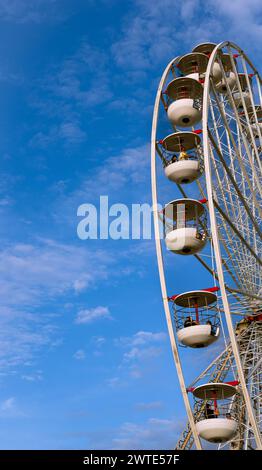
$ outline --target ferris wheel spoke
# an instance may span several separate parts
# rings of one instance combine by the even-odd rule
[[[253,132],[253,130],[249,121],[249,116],[244,98],[235,64],[235,62],[233,59],[232,53],[230,53],[230,58],[233,72],[236,77],[237,90],[240,96],[245,115],[246,121],[255,153],[260,170],[262,172],[262,167],[257,148]],[[222,66],[221,59],[217,59],[220,62],[223,78],[225,81],[227,89],[227,95],[232,109],[233,109],[236,121],[239,128],[242,134],[243,143],[251,165],[253,165],[252,158],[246,136],[245,137],[244,129],[242,125],[236,105],[235,101],[233,98],[232,91],[227,82],[225,72]],[[261,187],[259,179],[257,177],[257,183],[260,188],[261,193]],[[217,100],[217,95],[216,91],[213,86],[213,91]],[[232,143],[234,146],[234,142],[232,139]],[[249,80],[246,81],[249,83]]]
[[[212,266],[209,265],[203,260],[201,255],[195,255],[196,259],[218,280],[218,279]],[[228,273],[231,277],[236,285],[240,288],[239,280],[238,282],[233,272],[229,267],[225,259],[223,257],[223,264],[226,269]],[[223,244],[224,248],[227,253],[229,258],[232,260],[231,254],[230,253],[227,247],[227,240],[223,240],[222,237],[220,238]],[[198,185],[200,192],[201,195],[204,199],[205,195],[205,192],[200,182],[198,180]],[[188,197],[181,185],[177,185],[182,195],[186,198]]]
[[[256,125],[256,129],[259,135],[260,145],[262,145],[262,137],[260,128],[257,117],[251,86],[247,69],[245,57],[241,53],[241,61],[245,76],[247,86],[250,98],[252,111]],[[230,46],[228,47],[230,54],[232,67],[237,78],[237,83],[239,90],[241,98],[246,119],[249,125],[249,119],[250,113],[247,108],[245,101],[243,97],[243,93],[240,85],[239,80],[234,61],[232,59],[232,55]],[[260,161],[254,136],[253,129],[251,129],[252,144],[254,147],[260,168],[262,170],[261,162]],[[261,84],[258,79],[257,84],[259,93],[261,93]],[[257,70],[253,70],[257,77],[258,77]]]
[[[224,257],[222,261],[222,262],[228,273],[231,277],[236,285],[236,286],[240,287],[241,278],[239,277],[238,272],[235,271],[235,275],[234,276],[233,272],[228,265]],[[218,228],[218,230],[219,238],[223,245],[223,247],[229,259],[232,261],[232,257],[229,249],[228,248],[228,238],[223,238],[221,234],[220,228]],[[197,182],[201,196],[204,198],[206,193],[202,187],[202,185],[200,181]],[[213,273],[214,276],[214,269],[209,269],[209,272]],[[224,229],[227,230],[227,228],[224,224]],[[201,256],[197,259],[201,260]]]
[[[214,199],[215,205],[222,210],[222,205],[225,209],[225,213],[230,214],[230,219],[237,220],[236,207],[236,202],[237,202],[238,211],[241,215],[239,200],[233,201],[232,193],[229,189],[228,193],[228,197],[226,197],[226,188],[229,187],[228,175],[225,172],[224,177],[224,181],[222,182],[219,171],[219,167],[214,155],[212,148],[210,148],[210,153],[213,163],[214,168],[214,172],[216,179],[217,184],[213,187]],[[223,223],[224,228],[228,233],[227,228],[225,223]],[[214,115],[212,108],[211,109],[212,115]],[[243,227],[243,222],[242,225]],[[247,235],[249,234],[244,234]]]
[[[248,174],[246,167],[243,162],[238,147],[231,130],[222,106],[219,100],[214,85],[213,87],[213,92],[215,97],[216,103],[222,118],[224,126],[228,133],[234,152],[235,157],[236,156],[237,160],[250,191],[253,191],[252,183]],[[248,157],[249,163],[251,168],[254,173],[254,176],[260,195],[262,194],[261,184],[255,171],[255,169],[252,158],[245,138],[243,134],[243,140],[245,147],[246,153]],[[262,211],[258,202],[255,194],[253,194],[254,201],[262,216]],[[241,130],[241,126],[239,118],[236,119]]]
[[[235,206],[233,202],[231,192],[229,192],[229,200],[225,196],[225,184],[222,184],[217,165],[214,159],[214,154],[211,147],[210,151],[212,159],[213,159],[214,169],[218,185],[213,188],[214,198],[214,203],[216,208],[220,208],[221,204],[219,205],[217,201],[219,200],[218,191],[220,191],[222,196],[222,204],[225,208],[228,214],[230,214],[230,218],[236,219]],[[226,232],[227,238],[225,241],[226,243],[223,242],[224,249],[228,252],[227,247],[229,241],[232,247],[233,240],[230,233],[230,229],[225,222],[224,217],[222,220],[222,229]],[[241,250],[238,250],[238,255],[241,261],[242,256],[241,255]],[[225,174],[226,181],[225,181],[228,185],[228,178]],[[223,240],[223,237],[219,233],[219,238]],[[229,206],[231,207],[232,211],[229,211]],[[239,208],[239,203],[238,206]]]
[[[223,200],[226,211],[230,218],[233,214],[233,220],[237,221],[238,217],[237,216],[237,212],[240,217],[240,225],[242,232],[246,225],[244,222],[244,214],[242,215],[241,205],[238,198],[233,198],[232,190],[230,192],[230,186],[228,176],[224,171],[224,179],[223,183],[226,183],[221,185],[221,181],[219,177],[219,171],[217,171],[217,178],[219,181],[219,187],[220,191],[223,196]],[[228,133],[226,130],[226,143],[229,156],[230,160],[230,168],[232,172],[234,179],[237,180],[238,172],[234,164],[234,157],[230,143],[230,138]],[[247,229],[244,237],[250,241],[249,231]],[[228,211],[228,203],[224,201],[228,201],[231,206],[231,211]],[[212,151],[212,157],[214,163],[214,155]],[[227,199],[224,195],[227,190]],[[240,172],[240,177],[244,178],[243,177]],[[245,191],[243,196],[246,197]],[[241,145],[239,149],[241,153]],[[246,187],[243,185],[244,189]]]
[[[232,230],[237,236],[249,251],[254,257],[260,265],[262,265],[262,261],[245,239],[241,234],[237,228],[232,222],[230,219],[222,209],[218,203],[214,200],[214,203],[216,208],[219,212],[220,214],[225,220]]]
[[[237,184],[241,183],[243,187],[247,186],[250,191],[251,182],[253,182],[252,188],[254,189],[254,181],[253,175],[254,165],[250,165],[250,160],[245,158],[245,152],[243,153],[240,143],[239,144],[237,154],[236,151],[236,147],[231,148],[231,141],[229,133],[224,131],[221,134],[221,126],[214,124],[216,132],[216,138],[219,150],[226,156],[230,156],[230,167],[233,172],[235,176],[240,175],[242,179],[236,178]],[[234,142],[236,146],[236,140],[239,141],[239,133],[237,129],[236,138]],[[227,143],[221,141],[224,135],[226,135]],[[212,123],[209,124],[210,133],[212,134],[211,130],[212,128]],[[234,135],[233,131],[230,136]],[[214,122],[216,120],[213,118]],[[217,134],[219,130],[219,135]],[[257,204],[258,208],[260,206]]]
[[[257,259],[258,263],[261,263],[260,259],[258,256],[260,246],[256,239],[251,239],[251,235],[254,235],[253,229],[249,229],[248,221],[244,219],[240,211],[240,219],[236,218],[234,203],[231,208],[231,203],[224,198],[225,191],[222,191],[222,201],[218,193],[214,188],[214,202],[220,216],[218,218],[219,222],[219,226],[225,236],[226,245],[229,245],[232,252],[237,254],[239,271],[241,272],[243,266],[247,265],[246,276],[250,276],[255,271],[249,269],[250,267],[248,261],[250,257],[250,251]],[[247,227],[247,231],[243,230],[243,227]],[[220,239],[225,237],[220,235]],[[216,202],[219,198],[219,203]],[[224,210],[221,208],[224,207]]]
[[[241,200],[244,207],[256,229],[261,238],[262,238],[262,233],[254,216],[245,199],[243,198],[242,193],[232,174],[225,161],[223,156],[218,147],[217,144],[212,135],[208,129],[208,133],[211,143],[215,150],[224,168],[224,169],[228,176],[240,200]],[[257,202],[255,199],[255,204],[256,208],[259,207]]]

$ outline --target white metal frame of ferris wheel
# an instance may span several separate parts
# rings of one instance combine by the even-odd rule
[[[262,448],[261,438],[259,430],[258,417],[253,408],[250,389],[247,385],[231,315],[241,309],[244,303],[261,301],[261,262],[259,255],[261,248],[261,230],[256,220],[261,212],[261,200],[257,199],[261,192],[259,176],[261,169],[259,154],[250,120],[250,113],[247,109],[238,77],[233,52],[237,52],[241,60],[243,70],[248,84],[253,112],[253,121],[257,126],[262,148],[262,139],[255,109],[255,103],[249,80],[247,68],[251,68],[253,72],[261,107],[262,106],[260,85],[261,80],[257,71],[241,49],[233,43],[223,42],[216,47],[210,57],[205,77],[202,120],[205,181],[197,182],[201,196],[207,195],[212,239],[216,266],[211,266],[202,256],[196,255],[199,260],[219,282],[222,303],[237,374],[244,400],[247,418],[258,448]],[[159,84],[154,109],[151,142],[151,174],[153,207],[156,247],[158,266],[164,307],[172,350],[191,431],[194,438],[196,449],[202,448],[196,429],[194,416],[187,393],[168,301],[158,217],[157,177],[156,171],[157,129],[158,117],[163,88],[169,74],[178,58],[174,58],[166,67]],[[233,71],[237,77],[237,90],[241,97],[243,108],[243,117],[239,116],[220,58],[219,52],[225,47],[230,56]],[[215,60],[220,63],[227,89],[227,95],[218,95],[212,81],[212,68]],[[235,311],[231,299],[237,300],[238,306]],[[183,188],[178,186],[184,197],[188,197]],[[259,368],[261,380],[261,364]]]

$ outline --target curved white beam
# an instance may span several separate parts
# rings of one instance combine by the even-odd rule
[[[202,449],[196,428],[189,400],[183,375],[182,368],[177,345],[173,328],[171,315],[167,295],[166,284],[164,270],[158,218],[158,201],[157,194],[156,171],[156,133],[158,118],[159,106],[162,90],[167,76],[172,66],[176,59],[173,59],[168,65],[165,70],[160,81],[155,102],[153,116],[151,140],[151,176],[152,192],[153,212],[155,236],[156,249],[158,266],[162,296],[168,330],[173,356],[177,372],[179,382],[189,422],[191,427],[195,442],[197,451]]]

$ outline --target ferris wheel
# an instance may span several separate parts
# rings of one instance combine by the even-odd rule
[[[205,43],[196,46],[191,53],[177,57],[168,64],[159,83],[153,115],[151,149],[151,177],[156,249],[162,296],[172,351],[188,420],[175,449],[262,449],[262,348],[261,216],[262,212],[261,195],[262,105],[261,80],[258,72],[244,52],[234,43],[224,42],[219,44]],[[167,276],[167,263],[179,265],[181,257],[196,258],[200,264],[199,269],[206,270],[211,279],[208,286],[185,285],[184,291],[177,293],[176,278]],[[192,370],[192,383],[185,383],[182,348],[188,348],[194,357],[208,350],[208,357],[214,352],[214,359],[196,378]],[[170,201],[160,201],[157,189],[164,174],[170,191],[179,197]],[[218,344],[221,350],[217,356]]]

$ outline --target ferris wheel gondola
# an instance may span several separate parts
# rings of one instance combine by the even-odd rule
[[[204,403],[204,412],[200,418],[196,425],[197,430],[201,438],[212,443],[221,443],[226,442],[233,438],[237,431],[238,424],[235,416],[232,415],[231,408],[232,397],[236,396],[237,390],[235,384],[223,383],[209,383],[198,386],[192,390],[193,395],[196,400],[200,400],[200,402]]]
[[[199,177],[203,170],[203,160],[201,144],[201,139],[198,132],[194,132],[184,131],[182,132],[176,132],[169,135],[159,142],[161,144],[163,151],[163,161],[165,174],[169,180],[179,184],[186,184],[191,183]]]
[[[201,348],[209,346],[219,338],[220,330],[220,321],[217,306],[217,297],[216,292],[218,288],[211,288],[203,290],[186,292],[170,297],[169,300],[173,302],[174,314],[178,341],[185,346],[196,348]]]

